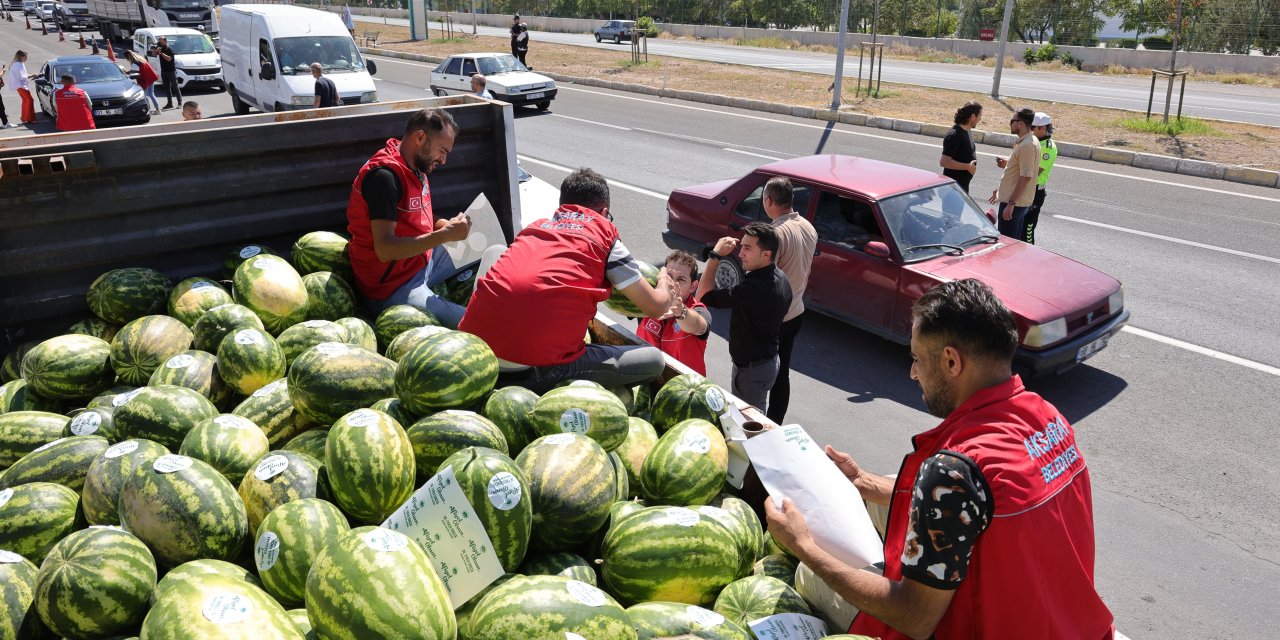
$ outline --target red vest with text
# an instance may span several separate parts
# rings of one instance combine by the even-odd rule
[[[56,128],[60,131],[73,131],[95,129],[96,127],[87,95],[85,91],[71,84],[54,92],[57,113]]]
[[[1012,638],[1046,640],[1097,640],[1114,638],[1113,616],[1094,588],[1094,532],[1090,481],[1086,463],[1076,444],[1074,430],[1051,404],[1024,388],[1019,377],[977,392],[935,429],[912,438],[916,450],[904,459],[892,496],[885,547],[885,578],[902,580],[902,557],[915,478],[923,462],[941,450],[961,453],[975,462],[991,490],[995,516],[974,545],[967,575],[934,632],[935,640]],[[856,617],[848,633],[898,640],[907,637],[864,612]]]
[[[374,249],[369,209],[361,193],[361,185],[366,175],[375,168],[386,168],[396,175],[401,192],[397,207],[396,236],[413,237],[433,232],[434,224],[430,191],[427,182],[406,165],[400,151],[400,140],[393,138],[362,167],[354,181],[347,208],[348,230],[351,237],[348,247],[349,255],[358,288],[363,295],[372,300],[385,300],[402,285],[428,265],[431,250],[415,256],[385,263],[378,258]]]
[[[610,252],[619,235],[617,228],[605,216],[585,207],[564,204],[550,218],[537,221],[524,228],[490,270],[479,279],[459,328],[483,338],[498,357],[513,363],[531,366],[550,366],[574,361],[585,352],[584,335],[599,303],[608,298],[613,289],[606,276],[606,266]]]
[[[637,328],[637,334],[646,341],[662,350],[701,375],[706,376],[706,370],[704,356],[707,345],[707,339],[684,332],[679,326],[678,322],[673,318],[661,321],[651,318],[642,318]],[[691,294],[685,301],[685,305],[691,314],[697,309],[707,307]]]

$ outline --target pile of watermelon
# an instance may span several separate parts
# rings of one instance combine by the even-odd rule
[[[248,245],[229,252],[223,272],[174,282],[155,269],[129,268],[105,272],[86,291],[90,316],[56,337],[19,347],[0,368],[0,638],[401,638],[448,639],[583,638],[601,640],[678,636],[746,640],[750,621],[780,613],[812,613],[793,586],[796,561],[769,539],[749,505],[726,492],[727,447],[717,424],[729,401],[722,389],[698,376],[679,376],[665,383],[610,390],[586,380],[570,382],[541,396],[519,387],[496,388],[498,359],[479,337],[440,327],[428,312],[396,306],[371,319],[357,308],[343,236],[315,231],[297,240],[287,260],[266,246]],[[487,532],[506,574],[456,611],[430,557],[404,535],[378,526],[432,476],[449,468]]]

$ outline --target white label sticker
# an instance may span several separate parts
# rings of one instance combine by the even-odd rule
[[[224,414],[213,418],[213,422],[219,426],[231,429],[243,429],[247,428],[246,424],[247,420],[238,416],[228,414]]]
[[[102,418],[100,414],[94,411],[88,411],[77,416],[70,423],[69,429],[73,435],[82,436],[90,435],[97,432],[102,422]]]
[[[578,634],[570,632],[565,632],[565,636],[566,640],[586,640],[584,637]]]
[[[49,442],[33,450],[32,453],[40,452],[45,450],[61,442],[67,438],[60,438],[50,442]]]
[[[365,533],[362,538],[366,545],[377,551],[384,552],[392,552],[399,551],[406,548],[410,542],[409,537],[391,530],[379,527]]]
[[[575,580],[571,580],[567,583],[566,588],[574,599],[586,606],[595,607],[603,606],[606,601],[606,597],[604,593],[596,587],[580,581]]]
[[[706,454],[711,449],[711,438],[705,433],[694,431],[689,431],[683,437],[681,445],[682,449],[699,454]]]
[[[257,269],[267,269],[273,267],[273,261],[266,257],[260,257],[253,261],[253,267]]]
[[[204,280],[193,283],[190,287],[189,291],[195,291],[207,288],[215,287],[216,285],[209,281],[202,281]]]
[[[760,640],[818,640],[827,636],[825,622],[818,618],[809,615],[796,613],[784,613],[749,621],[748,625],[755,636]]]
[[[143,388],[139,388],[132,391],[116,395],[113,399],[112,402],[113,407],[119,407],[125,404],[134,398],[142,392]]]
[[[490,479],[487,489],[488,499],[495,508],[504,511],[512,509],[519,504],[522,496],[522,489],[518,480],[513,474],[504,471],[495,475]]]
[[[252,397],[261,397],[275,393],[287,384],[283,378],[268,384],[260,388],[252,394]]]
[[[307,328],[321,328],[327,326],[329,323],[329,321],[323,320],[310,320],[301,324]]]
[[[166,367],[175,369],[186,368],[198,362],[194,356],[187,354],[179,354],[170,358],[166,363]]]
[[[686,613],[690,620],[700,625],[705,628],[712,628],[718,626],[724,622],[725,618],[719,613],[700,607],[691,605],[686,608]]]
[[[154,470],[160,473],[171,473],[188,468],[193,464],[193,460],[186,456],[171,454],[166,454],[156,459],[153,465]]]
[[[544,443],[549,445],[560,446],[570,444],[574,442],[573,434],[567,433],[563,433],[544,437]]]
[[[559,422],[561,428],[563,432],[568,433],[586,434],[590,429],[590,416],[585,410],[578,408],[570,408],[562,413]]]
[[[671,522],[680,526],[687,527],[691,527],[697,524],[701,519],[699,514],[692,510],[681,507],[673,507],[668,509],[667,515]]]
[[[277,454],[269,456],[261,461],[255,470],[254,474],[257,479],[264,482],[278,475],[287,469],[289,465],[289,461],[286,456]]]
[[[0,507],[3,507],[11,498],[14,492],[12,488],[7,488],[0,491]]]
[[[261,253],[261,247],[254,245],[250,245],[242,248],[239,253],[241,259],[247,259],[255,256]]]
[[[705,391],[704,396],[707,406],[713,411],[718,413],[724,410],[726,405],[724,394],[718,387],[712,387]]]
[[[103,454],[105,458],[112,459],[131,453],[139,448],[140,444],[137,440],[128,440],[111,446]]]
[[[252,612],[252,603],[242,595],[223,591],[215,593],[205,600],[202,611],[205,618],[217,625],[223,625],[239,623],[249,617]]]
[[[4,550],[0,550],[0,563],[6,564],[23,562],[24,558],[20,555],[10,551]]]
[[[255,547],[255,560],[258,571],[264,571],[269,570],[276,563],[280,549],[280,541],[278,536],[274,532],[266,531],[259,537]]]
[[[255,329],[242,329],[236,333],[234,340],[236,344],[245,345],[254,345],[261,346],[265,342],[260,332]]]
[[[348,352],[347,345],[341,343],[331,342],[324,342],[315,347],[316,350],[323,355],[331,357],[336,356],[343,355]]]
[[[366,427],[376,423],[378,420],[378,415],[374,410],[368,409],[359,409],[349,415],[346,419],[347,424],[354,427]]]

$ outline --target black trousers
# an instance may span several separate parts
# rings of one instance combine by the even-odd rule
[[[0,99],[0,124],[8,125],[9,123],[8,117],[4,106],[3,99]]]
[[[177,80],[176,75],[171,75],[162,77],[162,84],[165,89],[167,98],[166,108],[172,107],[176,98],[178,108],[181,107],[183,99]]]
[[[1025,219],[1024,226],[1025,232],[1024,241],[1030,244],[1035,244],[1035,230],[1040,212],[1046,196],[1046,189],[1037,189],[1030,209]]]
[[[527,67],[526,58],[527,52],[527,48],[522,49],[515,49],[513,53],[519,59],[521,63]]]
[[[770,391],[767,404],[767,417],[776,424],[782,424],[789,405],[790,391],[789,377],[791,356],[796,338],[801,328],[803,313],[792,320],[783,322],[780,329],[779,352],[779,368],[773,386]]]

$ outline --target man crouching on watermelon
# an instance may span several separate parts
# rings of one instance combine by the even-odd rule
[[[693,255],[684,251],[677,250],[668,255],[665,264],[665,270],[673,282],[677,296],[675,305],[661,319],[645,318],[638,323],[637,335],[676,359],[701,375],[706,376],[705,353],[712,319],[708,308],[696,296],[698,278],[697,263]]]
[[[549,218],[535,221],[522,230],[486,272],[483,266],[491,261],[487,254],[459,329],[483,338],[501,361],[500,384],[518,384],[541,394],[567,379],[591,380],[608,387],[632,385],[657,378],[664,369],[664,357],[658,347],[585,344],[584,336],[600,302],[605,301],[616,287],[649,318],[662,318],[678,301],[670,276],[661,271],[656,288],[643,278],[637,262],[623,243],[609,213],[610,197],[607,182],[601,175],[585,167],[570,174],[560,186],[560,208]]]

